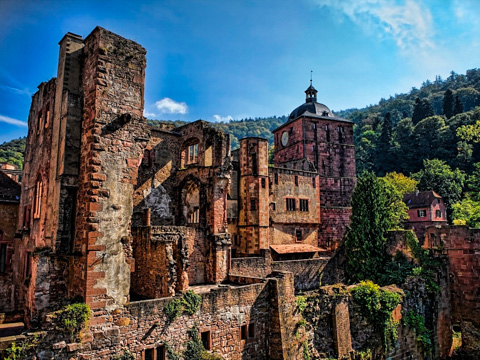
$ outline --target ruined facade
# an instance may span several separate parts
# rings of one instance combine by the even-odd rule
[[[143,116],[145,48],[97,26],[85,39],[70,32],[61,40],[57,78],[41,84],[32,100],[13,262],[14,307],[23,313],[27,328],[43,328],[37,348],[37,358],[109,359],[127,349],[142,359],[166,359],[169,345],[178,353],[188,348],[189,332],[196,323],[203,346],[227,359],[303,359],[307,348],[320,357],[348,355],[368,343],[361,318],[345,300],[338,297],[323,299],[322,292],[313,296],[311,312],[305,314],[307,327],[299,334],[298,325],[302,318],[295,304],[295,292],[317,289],[321,281],[322,271],[341,242],[351,213],[350,199],[355,183],[355,158],[352,123],[336,116],[324,105],[317,102],[315,88],[311,85],[306,91],[306,102],[292,112],[287,122],[274,131],[275,146],[274,166],[268,166],[268,141],[261,138],[251,137],[240,140],[240,149],[230,152],[230,137],[201,120],[178,127],[166,125],[148,127]],[[51,312],[74,300],[87,303],[93,312],[88,326],[79,341],[60,333]],[[192,314],[182,313],[177,319],[168,318],[166,308],[174,301],[181,301],[186,291],[192,289],[201,297],[201,307]],[[445,296],[436,300],[435,314],[439,340],[451,335],[448,319],[449,303]],[[397,358],[419,354],[412,332],[406,330],[393,354]],[[444,346],[436,353],[444,357],[449,339],[436,341]],[[448,276],[442,286],[448,288]]]

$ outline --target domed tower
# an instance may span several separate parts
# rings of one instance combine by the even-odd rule
[[[350,200],[356,180],[355,155],[353,140],[353,123],[349,120],[338,117],[325,105],[317,102],[317,92],[310,79],[310,86],[305,90],[306,98],[305,102],[292,111],[286,123],[274,130],[274,161],[275,167],[317,172],[320,178],[321,228],[319,239],[319,245],[332,250],[337,247],[344,235],[351,213]]]

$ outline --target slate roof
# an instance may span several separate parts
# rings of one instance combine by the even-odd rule
[[[405,194],[403,198],[403,202],[407,205],[408,208],[418,208],[427,207],[431,206],[435,199],[443,199],[440,195],[433,191],[424,191],[422,192]]]
[[[9,177],[0,170],[0,202],[19,202],[20,198],[21,190],[21,186],[15,181]]]

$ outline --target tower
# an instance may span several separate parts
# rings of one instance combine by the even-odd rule
[[[310,80],[310,85],[305,91],[306,96],[305,103],[293,110],[289,117],[287,122],[273,131],[275,148],[274,161],[276,167],[308,170],[317,172],[320,178],[321,228],[319,239],[319,246],[332,250],[336,248],[343,237],[351,214],[350,200],[356,180],[355,159],[355,151],[353,141],[353,122],[336,116],[326,105],[317,102],[317,91]]]

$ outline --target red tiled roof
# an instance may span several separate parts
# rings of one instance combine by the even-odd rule
[[[271,245],[270,248],[279,254],[303,253],[310,253],[322,251],[326,251],[327,250],[312,245],[306,244],[289,244],[287,245]]]

